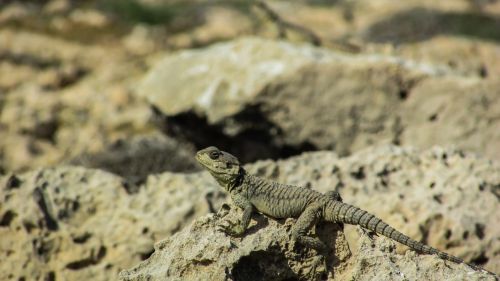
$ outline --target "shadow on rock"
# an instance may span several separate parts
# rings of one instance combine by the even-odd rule
[[[365,36],[367,40],[374,42],[384,42],[399,43],[423,41],[442,34],[446,34],[472,37],[485,40],[500,41],[500,18],[476,12],[461,13],[455,12],[445,12],[421,8],[414,8],[394,15],[388,19],[384,19],[375,23],[366,30]]]

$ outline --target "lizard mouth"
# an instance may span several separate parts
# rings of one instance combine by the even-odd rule
[[[200,153],[198,153],[200,152],[196,153],[195,158],[200,165],[206,169],[211,170],[209,165],[206,165]]]

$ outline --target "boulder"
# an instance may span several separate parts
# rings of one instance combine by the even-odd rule
[[[155,252],[150,258],[131,269],[122,271],[120,275],[120,280],[286,280],[295,279],[318,280],[333,273],[333,269],[344,266],[350,254],[349,248],[340,227],[334,224],[318,226],[318,236],[328,245],[335,249],[325,257],[319,255],[313,250],[304,248],[290,240],[290,231],[293,219],[283,220],[278,221],[262,217],[257,218],[257,224],[252,224],[248,230],[248,234],[241,238],[233,238],[220,231],[218,225],[224,224],[225,220],[236,221],[241,218],[241,211],[230,210],[229,215],[223,208],[220,213],[216,215],[211,214],[198,219],[188,227],[168,239],[158,242],[155,246]]]

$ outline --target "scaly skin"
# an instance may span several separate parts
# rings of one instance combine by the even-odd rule
[[[209,147],[198,152],[196,158],[200,164],[206,168],[223,188],[229,193],[235,205],[243,209],[243,215],[240,223],[225,228],[226,233],[235,236],[243,235],[249,224],[251,215],[255,210],[275,218],[298,218],[292,229],[292,238],[307,247],[312,248],[324,253],[327,249],[326,245],[317,238],[306,236],[309,229],[320,221],[324,221],[357,225],[401,243],[420,253],[438,255],[440,258],[458,263],[465,263],[461,259],[445,253],[412,239],[388,225],[380,219],[369,213],[354,206],[342,202],[338,193],[332,192],[325,194],[309,189],[270,181],[248,174],[239,163],[236,157],[215,147]],[[471,264],[467,264],[475,270],[485,270]]]

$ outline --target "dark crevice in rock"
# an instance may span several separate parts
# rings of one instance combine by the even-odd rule
[[[489,259],[485,254],[483,251],[479,256],[471,260],[472,263],[478,265],[482,265],[486,264],[489,260]]]
[[[19,188],[22,182],[21,181],[16,175],[11,175],[7,181],[5,187],[7,189],[12,189]]]
[[[30,129],[22,129],[21,132],[23,134],[30,135],[38,139],[46,140],[52,143],[55,143],[55,136],[57,131],[59,127],[59,124],[57,120],[48,120],[50,121],[42,122],[38,123],[34,128]]]
[[[87,75],[89,71],[88,70],[83,68],[78,67],[71,71],[63,72],[59,75],[59,79],[55,82],[44,86],[45,91],[46,90],[57,90],[65,88],[75,84]]]
[[[11,52],[7,52],[3,51],[5,52],[0,53],[0,61],[6,61],[16,65],[27,65],[35,68],[42,69],[52,67],[56,67],[60,66],[61,62],[56,60],[51,60],[38,57],[28,54],[18,54]]]
[[[451,238],[452,234],[452,233],[451,229],[448,229],[446,230],[444,235],[447,240],[449,240]]]
[[[361,180],[365,179],[366,175],[363,166],[360,166],[350,172],[350,174],[354,179]]]
[[[435,113],[433,114],[430,116],[429,116],[428,120],[431,122],[433,122],[437,120],[438,116],[438,115],[439,114]]]
[[[92,234],[88,232],[86,232],[82,234],[74,237],[72,239],[74,243],[79,244],[83,244],[87,242],[90,237],[91,239],[92,235]]]
[[[83,269],[83,268],[98,264],[105,256],[107,251],[106,247],[102,246],[101,246],[96,254],[92,253],[91,252],[91,256],[84,259],[72,262],[67,264],[65,268],[72,270],[76,270]]]
[[[5,227],[10,226],[10,225],[13,220],[17,215],[16,213],[11,210],[7,210],[3,215],[0,220],[0,227]]]
[[[500,184],[496,184],[498,185],[494,185],[491,189],[491,192],[495,195],[498,201],[500,201]]]
[[[428,220],[424,225],[419,225],[419,230],[422,236],[422,239],[421,237],[420,242],[424,244],[428,244],[429,232],[430,224]]]
[[[46,240],[40,237],[39,237],[32,240],[32,245],[34,253],[41,261],[45,262],[49,260],[50,259],[51,251],[53,247],[53,242],[49,240]]]
[[[485,234],[485,226],[484,224],[476,223],[475,226],[475,233],[478,238],[482,240],[484,238]]]
[[[57,221],[51,213],[48,206],[49,205],[48,200],[50,199],[45,196],[45,192],[40,187],[36,187],[34,191],[33,192],[33,197],[35,201],[39,207],[42,212],[45,221],[45,225],[49,230],[54,231],[58,230],[59,228]]]
[[[433,200],[437,202],[438,204],[442,204],[443,202],[442,197],[443,199],[443,195],[441,194],[436,194],[434,195],[433,196]]]
[[[222,122],[215,124],[210,124],[205,116],[201,116],[196,113],[191,111],[185,112],[172,116],[164,116],[158,108],[152,106],[155,123],[160,127],[162,131],[168,135],[186,142],[192,143],[198,150],[209,146],[214,146],[238,156],[242,163],[253,162],[260,159],[277,159],[284,158],[299,154],[306,151],[318,150],[313,144],[306,142],[292,145],[285,143],[283,132],[278,126],[266,118],[266,115],[262,112],[260,104],[248,106],[237,114],[227,118]]]
[[[409,92],[407,89],[400,89],[398,93],[398,97],[399,96],[401,100],[404,100],[408,98]]]
[[[54,271],[51,271],[45,276],[44,281],[55,281],[56,279],[56,275]]]
[[[140,259],[143,261],[149,258],[155,251],[154,247],[153,249],[152,247],[149,251],[142,253],[140,253]]]
[[[299,280],[299,278],[292,270],[288,264],[285,256],[277,250],[272,250],[268,251],[256,251],[249,254],[249,255],[242,258],[236,263],[231,273],[235,280],[241,281],[260,280]]]

